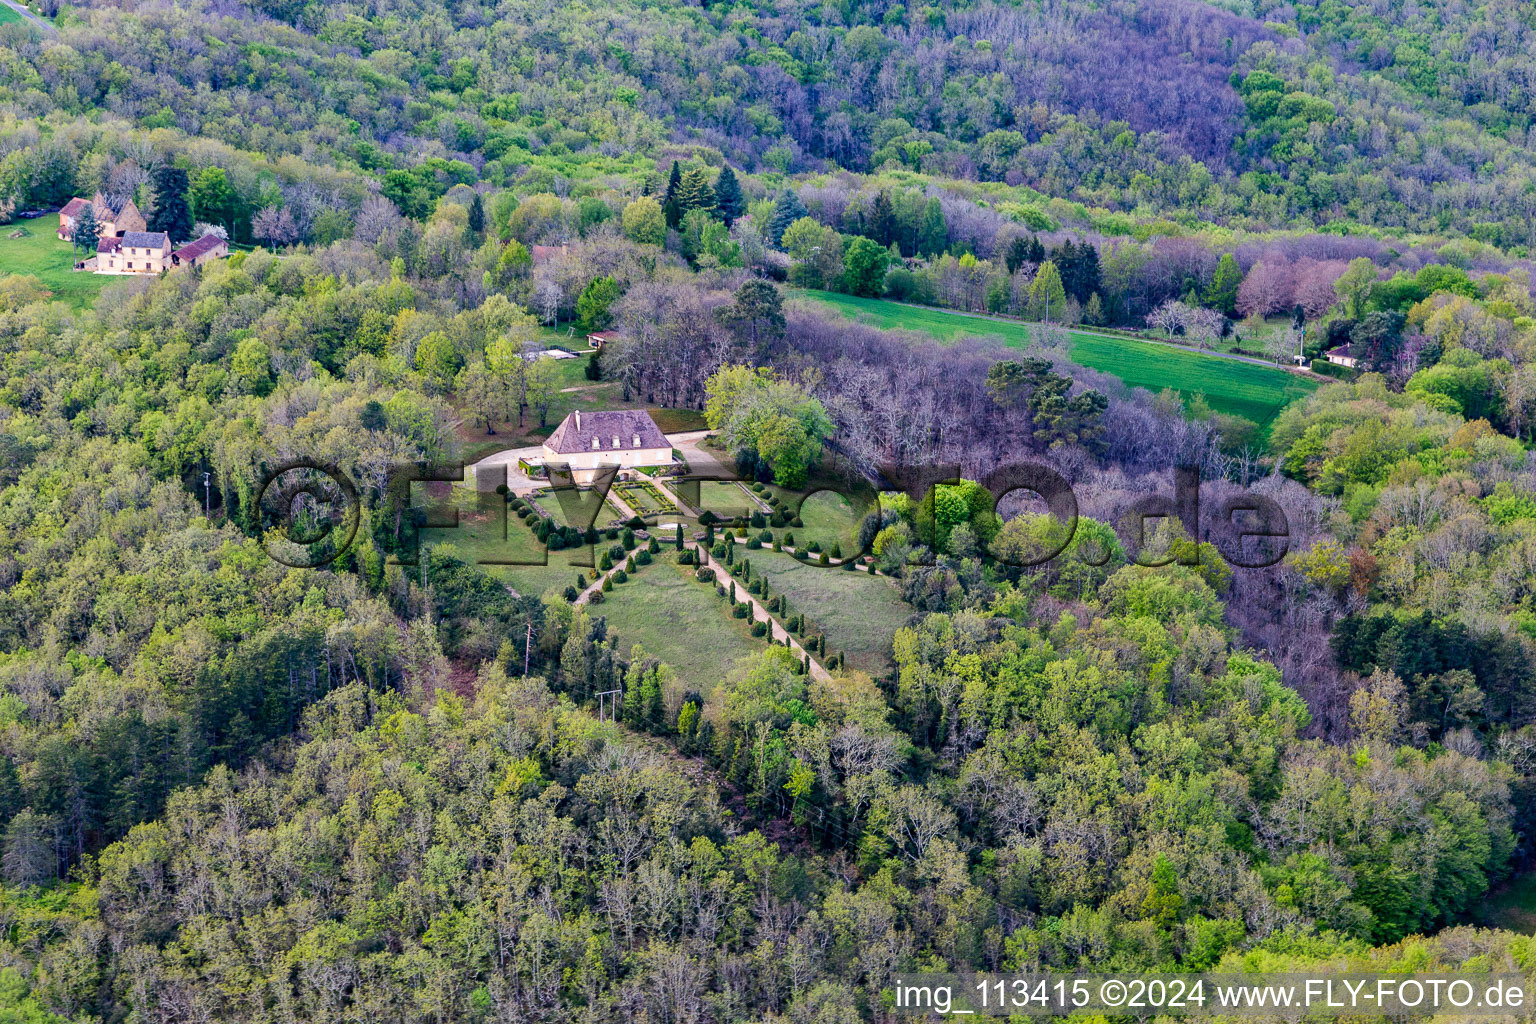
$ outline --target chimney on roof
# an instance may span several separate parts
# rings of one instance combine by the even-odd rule
[[[581,428],[581,420],[580,411],[576,410],[574,413],[575,423],[575,427],[578,432]]]

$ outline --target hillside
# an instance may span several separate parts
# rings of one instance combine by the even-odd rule
[[[1521,3],[1154,2],[767,4],[163,0],[41,4],[56,35],[0,18],[0,1022],[891,1024],[896,979],[930,971],[1536,974],[1536,305],[1529,262],[1536,208],[1532,11]]]
[[[241,18],[201,3],[73,6],[57,40],[14,35],[0,73],[0,102],[50,119],[48,146],[18,135],[1,181],[24,208],[61,202],[68,158],[119,146],[86,122],[97,109],[136,127],[188,138],[249,153],[253,161],[234,184],[249,214],[257,205],[263,175],[353,197],[365,177],[386,180],[386,193],[413,216],[454,181],[592,181],[644,175],[636,155],[657,156],[669,146],[702,146],[755,173],[899,168],[935,177],[999,182],[1112,210],[1263,228],[1342,221],[1420,231],[1454,230],[1500,245],[1529,245],[1536,208],[1528,91],[1530,10],[1513,0],[1474,4],[1426,3],[1369,15],[1343,4],[1232,4],[1229,12],[1192,0],[1145,3],[943,6],[863,5],[842,15],[815,4],[760,9],[675,3],[606,5],[571,19],[540,5],[460,3],[449,12],[426,4],[257,3]]]

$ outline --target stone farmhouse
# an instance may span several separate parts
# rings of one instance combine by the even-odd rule
[[[642,410],[586,411],[577,410],[568,415],[542,445],[543,464],[568,464],[574,482],[579,486],[591,485],[599,467],[617,465],[620,469],[671,465],[673,461],[672,446],[648,413]]]
[[[102,274],[130,275],[137,274],[157,274],[183,266],[197,266],[228,255],[228,242],[217,235],[209,234],[181,248],[173,249],[168,236],[163,232],[134,231],[118,236],[101,238],[98,242],[96,256],[78,263],[76,269]]]
[[[142,232],[147,229],[146,221],[132,200],[124,200],[115,208],[101,192],[97,192],[93,199],[73,198],[60,210],[59,217],[58,237],[65,241],[71,241],[80,216],[87,207],[93,207],[100,237],[117,236],[132,231]]]
[[[62,240],[71,241],[80,217],[87,208],[93,208],[100,231],[95,255],[75,264],[74,269],[112,275],[157,274],[182,266],[197,266],[229,255],[228,241],[212,233],[175,249],[166,233],[148,231],[145,219],[131,200],[124,201],[115,209],[99,191],[92,200],[74,198],[60,210],[58,236]]]

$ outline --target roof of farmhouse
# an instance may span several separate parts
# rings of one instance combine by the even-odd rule
[[[595,411],[577,411],[568,415],[544,443],[553,452],[571,454],[578,452],[670,448],[670,444],[647,412],[641,410]]]

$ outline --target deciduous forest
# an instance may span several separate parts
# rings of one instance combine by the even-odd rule
[[[845,1023],[895,1020],[893,978],[919,971],[1536,971],[1536,317],[1531,258],[1536,239],[1536,13],[1516,0],[1356,4],[1259,0],[617,3],[39,0],[0,19],[0,1023],[338,1022]],[[314,569],[276,559],[266,482],[295,461],[331,467],[356,489],[355,530]],[[537,453],[615,413],[649,418],[674,454],[601,487],[563,492]],[[1071,487],[1074,528],[1037,496],[984,486],[1000,468],[1028,462]],[[1285,540],[1260,559],[1222,517],[1255,495],[1285,518]],[[120,273],[101,257],[164,244],[163,265]],[[462,478],[401,486],[401,467],[471,466]],[[307,527],[336,520],[301,494],[287,505]],[[1198,507],[1172,500],[1194,473]],[[950,468],[915,485],[903,468]]]

